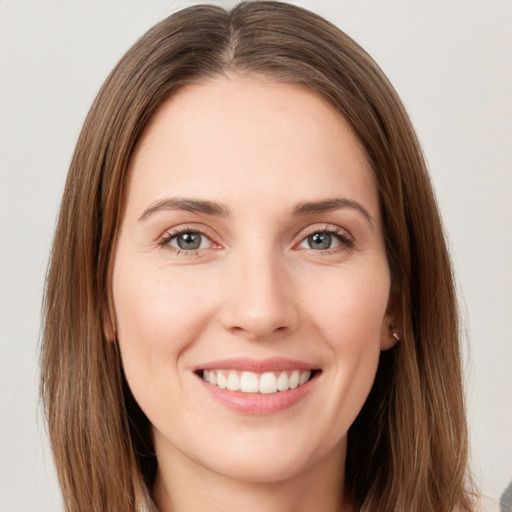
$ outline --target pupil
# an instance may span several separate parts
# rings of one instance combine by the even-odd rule
[[[308,237],[308,243],[311,249],[328,249],[331,244],[331,236],[327,233],[316,233]]]
[[[187,250],[194,250],[199,248],[201,241],[201,235],[197,233],[189,232],[187,233],[183,233],[178,237],[177,242],[179,248]]]

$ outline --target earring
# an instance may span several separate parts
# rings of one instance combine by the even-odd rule
[[[393,332],[392,335],[398,343],[399,342],[401,341],[399,337],[396,332]]]

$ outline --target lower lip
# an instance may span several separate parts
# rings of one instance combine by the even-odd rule
[[[269,415],[277,413],[287,409],[304,399],[313,387],[318,378],[318,374],[306,383],[294,389],[269,394],[253,393],[244,393],[240,391],[233,391],[220,388],[205,381],[200,377],[198,377],[204,388],[213,398],[222,404],[233,410],[250,415]]]

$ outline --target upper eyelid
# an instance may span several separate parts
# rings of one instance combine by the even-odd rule
[[[157,239],[161,239],[167,236],[174,238],[180,234],[189,232],[198,233],[213,241],[212,238],[215,238],[216,234],[213,230],[202,225],[196,225],[194,222],[189,224],[183,224],[173,227],[165,229],[162,233]]]
[[[346,234],[347,238],[354,239],[354,238],[350,231],[347,229],[338,225],[325,223],[317,223],[302,229],[298,232],[294,238],[298,238],[301,240],[308,236],[315,233],[324,232],[332,233],[341,235]]]
[[[161,240],[165,239],[165,240],[169,241],[176,238],[181,235],[187,233],[191,233],[198,234],[202,236],[211,241],[212,241],[210,236],[203,232],[198,230],[186,229],[188,230],[180,230],[175,232],[169,231],[164,232],[162,236],[160,238]]]

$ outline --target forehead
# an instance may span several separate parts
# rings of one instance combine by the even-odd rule
[[[302,86],[274,82],[264,77],[247,77],[231,76],[216,78],[199,84],[188,86],[166,101],[152,118],[141,138],[132,157],[130,168],[129,200],[143,203],[167,195],[194,196],[206,194],[208,199],[219,201],[233,200],[233,195],[250,199],[259,194],[263,197],[270,190],[274,200],[286,202],[288,198],[315,200],[344,193],[364,197],[371,202],[378,202],[376,188],[361,145],[340,113],[318,95]]]

